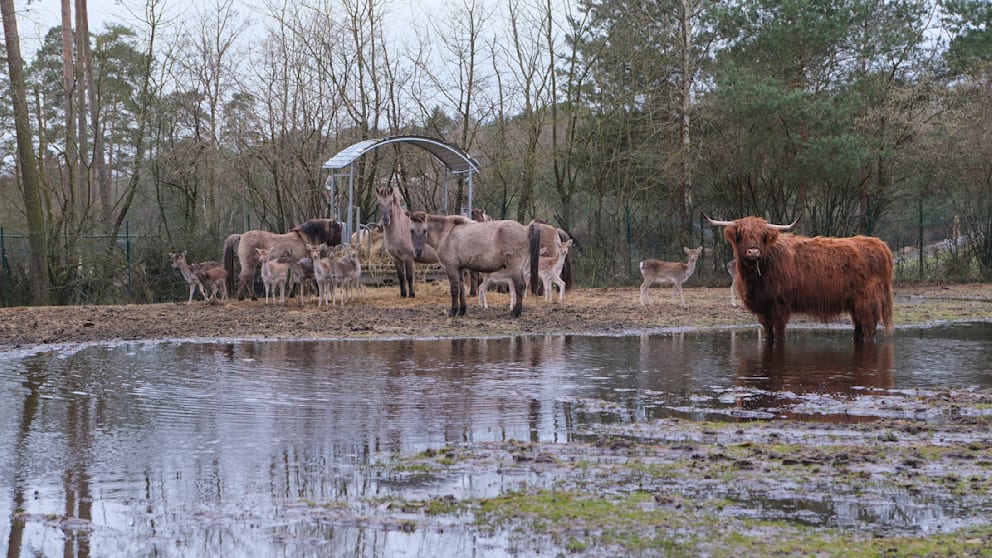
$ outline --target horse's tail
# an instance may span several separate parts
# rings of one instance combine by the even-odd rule
[[[573,288],[572,252],[570,250],[566,256],[561,272],[561,279],[566,283],[566,291]],[[567,232],[559,228],[557,231],[560,241],[564,242],[571,239]]]
[[[539,272],[538,274],[541,243],[541,225],[533,222],[529,226],[528,235],[530,259],[530,282],[531,292],[536,296],[540,287]]]
[[[235,284],[234,262],[235,256],[235,251],[239,243],[240,238],[240,234],[235,233],[228,236],[224,243],[223,260],[224,268],[227,274],[226,280],[228,292],[230,293],[234,292]]]

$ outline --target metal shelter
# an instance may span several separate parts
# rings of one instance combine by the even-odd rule
[[[468,174],[468,210],[471,215],[473,200],[473,174],[480,171],[480,164],[466,152],[458,147],[439,139],[424,136],[406,135],[360,141],[344,149],[326,161],[321,167],[331,172],[325,183],[331,200],[331,215],[339,215],[340,209],[336,207],[337,179],[348,178],[348,206],[343,239],[350,239],[357,220],[360,225],[360,215],[356,215],[359,209],[354,207],[354,162],[368,152],[389,144],[400,142],[416,146],[428,152],[446,168],[444,183],[444,210],[448,214],[448,176]]]

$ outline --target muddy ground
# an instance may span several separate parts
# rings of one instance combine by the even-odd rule
[[[604,556],[992,556],[992,391],[936,389],[926,392],[870,395],[881,412],[869,421],[696,421],[673,419],[605,422],[564,445],[522,442],[462,444],[375,464],[380,481],[498,476],[507,487],[499,497],[473,500],[442,493],[425,500],[326,502],[301,501],[289,511],[296,521],[428,534],[462,530],[476,541],[478,555]],[[652,289],[652,306],[641,307],[636,289],[577,289],[561,304],[526,298],[520,319],[508,319],[507,295],[491,295],[492,308],[482,311],[473,302],[466,317],[449,318],[447,289],[437,284],[421,286],[416,299],[401,299],[394,288],[367,289],[360,299],[338,308],[247,301],[214,304],[181,302],[154,305],[0,309],[0,351],[52,343],[172,338],[395,338],[569,333],[615,334],[675,328],[746,326],[757,324],[746,309],[730,307],[727,288],[686,288],[686,306],[670,302],[668,289]],[[899,287],[896,291],[895,326],[947,321],[992,320],[992,284]],[[611,413],[597,401],[579,402],[594,413]],[[858,518],[846,525],[828,518]],[[794,327],[809,323],[797,317]]]
[[[197,300],[189,306],[185,299],[172,303],[138,305],[0,308],[0,350],[41,344],[117,340],[184,338],[330,338],[351,337],[374,338],[578,333],[617,334],[655,329],[755,325],[756,319],[742,307],[731,307],[728,288],[685,288],[686,306],[671,301],[669,288],[652,288],[649,307],[641,307],[637,288],[579,289],[569,293],[563,303],[549,303],[532,296],[525,297],[523,314],[517,319],[509,319],[508,294],[490,293],[490,309],[482,309],[471,299],[466,317],[448,318],[450,298],[446,284],[419,284],[417,298],[400,299],[397,288],[365,288],[360,297],[343,305],[318,307],[313,297],[301,305],[296,298],[281,304],[266,304],[260,299],[213,304]],[[895,322],[897,326],[939,320],[992,319],[992,284],[913,286],[896,288]],[[797,315],[790,324],[799,325],[809,323]],[[840,317],[837,324],[847,323],[847,317]]]

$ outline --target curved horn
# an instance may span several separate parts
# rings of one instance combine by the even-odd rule
[[[791,224],[787,225],[769,224],[768,227],[781,231],[787,231],[793,228],[800,221],[801,213],[799,217],[798,215],[795,220]]]
[[[714,220],[708,217],[705,213],[701,212],[702,217],[712,226],[730,226],[734,221],[720,221]]]

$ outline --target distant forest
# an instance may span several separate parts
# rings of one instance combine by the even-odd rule
[[[580,286],[634,285],[641,258],[684,260],[683,246],[707,248],[700,262],[700,281],[725,282],[730,249],[717,232],[701,224],[700,211],[720,220],[756,214],[785,224],[800,216],[799,232],[810,235],[875,235],[886,241],[899,258],[901,280],[992,280],[992,4],[985,0],[648,0],[461,0],[404,25],[409,4],[394,0],[293,0],[250,12],[233,0],[200,3],[181,19],[168,15],[158,0],[130,2],[130,22],[91,29],[77,1],[32,52],[17,34],[13,0],[1,0],[5,40],[0,78],[0,238],[3,250],[4,305],[175,301],[179,280],[166,255],[171,248],[188,250],[191,261],[218,259],[226,235],[254,228],[283,232],[311,217],[341,216],[342,198],[329,203],[324,161],[357,141],[408,134],[436,137],[469,152],[482,166],[473,179],[473,205],[494,217],[528,221],[539,217],[567,231],[575,240],[576,277]],[[468,205],[468,183],[419,149],[392,144],[355,162],[354,197],[362,222],[377,220],[375,187],[389,185],[402,191],[408,209],[457,212]]]

